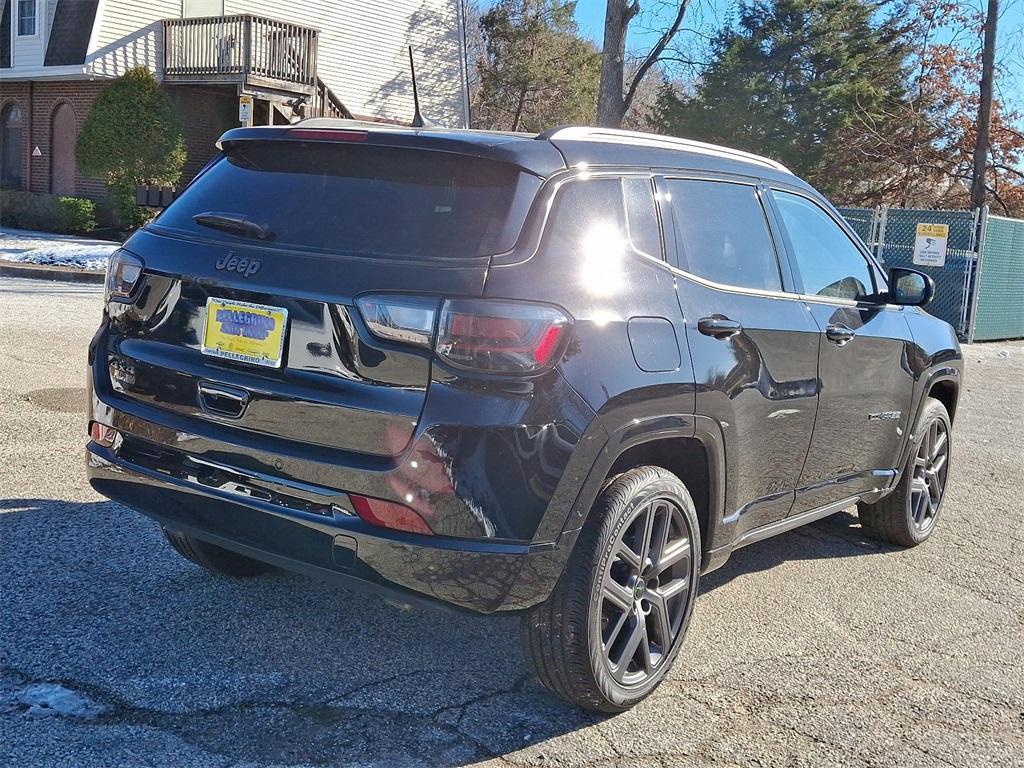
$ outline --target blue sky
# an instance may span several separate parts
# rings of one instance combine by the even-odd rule
[[[997,81],[997,92],[1004,102],[1024,111],[1024,0],[1002,0],[998,47],[1005,54],[1002,58],[1005,71]],[[695,0],[683,24],[693,38],[697,38],[693,31],[710,33],[729,18],[738,4],[735,0]],[[661,9],[660,13],[648,14],[655,17],[645,24],[648,29],[641,29],[635,21],[631,28],[627,44],[631,51],[645,52],[658,37],[658,32],[653,29],[662,16],[666,27],[670,23],[674,3],[663,0],[640,0],[642,9]],[[576,17],[580,33],[601,46],[606,3],[602,0],[577,0]],[[972,0],[980,6],[984,0]]]

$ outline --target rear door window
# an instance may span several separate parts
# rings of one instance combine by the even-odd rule
[[[752,185],[717,181],[684,179],[670,179],[665,182],[669,207],[672,213],[678,268],[715,283],[752,289],[782,291],[782,284],[777,257],[764,210]]]
[[[244,235],[198,225],[192,217],[203,212],[241,215],[270,229],[269,245],[355,255],[434,259],[461,258],[495,254],[508,250],[514,245],[540,180],[508,164],[463,155],[404,148],[282,141],[278,142],[246,142],[232,148],[176,200],[154,223],[157,227],[235,241]]]

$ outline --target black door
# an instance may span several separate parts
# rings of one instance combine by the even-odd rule
[[[717,179],[660,179],[659,190],[673,265],[681,271],[677,288],[694,369],[697,413],[713,418],[722,428],[727,460],[726,485],[726,522],[736,535],[787,516],[812,435],[817,398],[818,330],[805,305],[795,293],[786,292],[790,281],[781,269],[756,182],[739,183]]]
[[[913,377],[908,361],[912,341],[903,308],[884,303],[882,277],[863,251],[824,207],[797,191],[773,190],[772,194],[792,258],[794,275],[821,334],[818,373],[821,385],[814,433],[793,509],[793,514],[886,486],[893,473],[900,446],[909,424]]]

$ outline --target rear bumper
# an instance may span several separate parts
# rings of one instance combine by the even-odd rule
[[[547,598],[562,569],[576,535],[563,536],[556,544],[535,544],[420,536],[378,529],[347,513],[340,504],[334,511],[307,511],[283,506],[277,498],[262,499],[239,495],[243,492],[219,476],[216,488],[190,473],[170,473],[121,457],[117,452],[90,442],[87,449],[87,472],[93,489],[148,516],[167,528],[184,532],[248,556],[312,576],[395,593],[399,600],[437,601],[485,613],[525,609]]]

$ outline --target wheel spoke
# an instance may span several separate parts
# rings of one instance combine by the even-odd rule
[[[652,592],[649,598],[649,601],[652,607],[651,615],[654,619],[657,630],[657,641],[662,653],[666,653],[672,642],[672,634],[670,617],[668,611],[667,601],[658,593]]]
[[[614,557],[623,561],[636,571],[642,569],[642,556],[635,552],[624,542],[620,542],[614,553]]]
[[[667,570],[681,561],[690,557],[690,543],[688,539],[682,539],[671,546],[662,556],[656,564],[654,574],[658,575]]]
[[[689,572],[687,574],[660,586],[656,591],[657,593],[666,604],[672,599],[688,588],[689,584]]]
[[[625,626],[631,615],[630,611],[623,611],[609,633],[607,638],[604,643],[603,647],[606,653],[610,649],[617,639],[623,627]]]
[[[938,476],[938,474],[946,464],[947,454],[942,454],[933,459],[930,471],[933,475]]]
[[[603,597],[624,612],[629,613],[633,607],[633,596],[631,590],[617,582],[609,576],[605,581],[603,588]]]
[[[640,521],[641,529],[641,543],[638,553],[640,557],[641,563],[644,563],[650,554],[655,518],[655,510],[652,502],[642,514]]]
[[[616,664],[613,670],[613,676],[621,683],[628,669],[630,663],[635,656],[640,644],[645,638],[646,632],[645,627],[645,623],[641,617],[637,617],[633,625]]]
[[[656,563],[661,559],[665,552],[668,544],[672,520],[672,510],[667,504],[657,505],[653,515],[652,550],[649,554],[650,559]]]
[[[916,525],[921,525],[924,521],[930,495],[927,489],[917,493],[912,496],[912,516]]]
[[[944,431],[940,431],[931,448],[931,452],[928,456],[933,460],[942,453],[948,440],[948,434]]]
[[[647,623],[643,616],[640,617],[639,625],[642,629],[642,637],[640,645],[642,663],[645,673],[650,674],[653,670],[654,664],[651,656],[650,639],[648,634]]]

